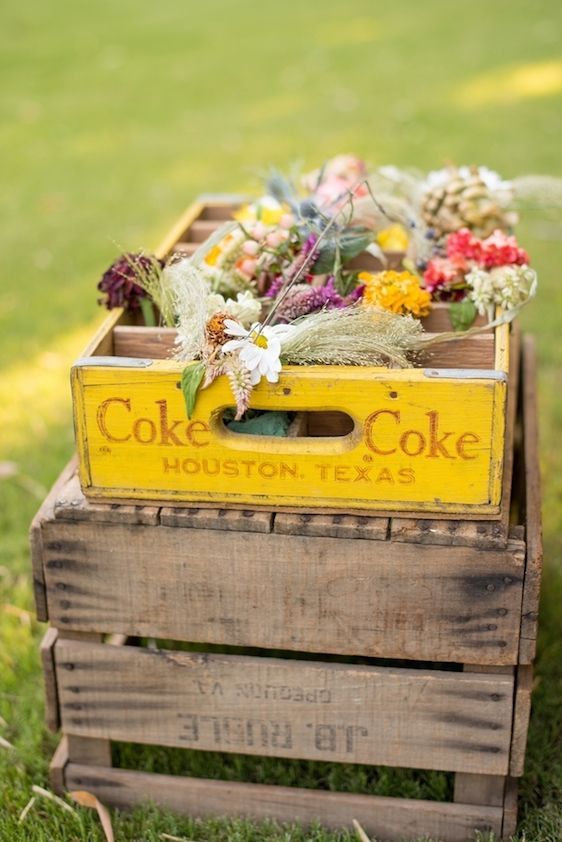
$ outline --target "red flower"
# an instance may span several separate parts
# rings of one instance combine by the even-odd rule
[[[469,229],[463,228],[456,232],[450,234],[447,238],[447,256],[452,259],[462,256],[468,260],[473,260],[480,262],[483,247],[482,241],[475,237]]]
[[[468,262],[462,255],[457,253],[452,257],[445,258],[437,257],[432,259],[428,264],[424,274],[424,283],[426,288],[431,292],[441,288],[447,288],[452,284],[463,280],[464,275],[470,268]]]
[[[496,229],[491,235],[482,242],[482,257],[479,262],[487,269],[507,265],[521,265],[529,263],[529,256],[526,251],[518,246],[515,235],[508,235],[499,229]]]

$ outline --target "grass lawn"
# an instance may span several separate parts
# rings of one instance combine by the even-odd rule
[[[85,809],[73,816],[46,801],[37,801],[24,823],[17,823],[33,784],[47,785],[47,766],[57,740],[43,726],[42,681],[37,649],[45,629],[34,620],[26,531],[35,509],[73,450],[67,368],[98,322],[95,281],[119,248],[152,247],[198,192],[246,190],[271,163],[285,168],[296,158],[313,167],[335,152],[352,151],[375,163],[415,164],[421,168],[440,166],[445,160],[485,163],[508,176],[529,172],[562,176],[562,56],[557,39],[562,17],[559,0],[479,0],[457,5],[441,0],[376,3],[365,0],[323,3],[213,0],[203,3],[100,0],[92,4],[30,0],[3,9],[0,150],[4,173],[0,197],[3,270],[0,293],[0,606],[0,736],[15,748],[0,747],[0,840],[102,840],[97,818]],[[546,558],[537,675],[526,772],[522,782],[519,842],[562,841],[562,448],[561,336],[562,312],[560,216],[525,222],[519,234],[540,274],[540,296],[523,316],[524,327],[536,333],[539,347]],[[241,761],[142,750],[144,765],[175,770],[189,762],[202,775],[222,774],[397,795],[447,797],[448,776],[360,768],[341,770],[316,764],[255,763],[250,771]],[[212,840],[344,840],[353,836],[223,821],[201,823],[176,818],[148,808],[114,818],[117,840],[160,840],[162,832],[199,841]]]

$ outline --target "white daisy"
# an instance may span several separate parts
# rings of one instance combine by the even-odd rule
[[[282,366],[280,361],[281,345],[281,339],[293,328],[289,325],[263,326],[257,321],[247,330],[234,320],[225,319],[225,333],[238,338],[229,341],[222,346],[223,352],[228,353],[238,351],[240,359],[250,372],[252,385],[257,385],[263,375],[272,383],[277,383]]]

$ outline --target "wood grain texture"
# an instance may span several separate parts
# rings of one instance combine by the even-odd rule
[[[44,622],[49,621],[45,587],[43,563],[44,552],[42,527],[44,522],[53,518],[55,502],[60,492],[66,485],[69,479],[77,472],[77,460],[74,456],[60,474],[34,518],[31,524],[29,534],[30,549],[33,577],[33,588],[37,620]]]
[[[78,475],[74,473],[59,490],[55,498],[53,512],[55,519],[69,521],[82,521],[108,523],[118,523],[156,525],[159,521],[159,507],[136,504],[121,504],[117,506],[113,505],[88,501],[82,492]]]
[[[501,839],[505,842],[510,842],[517,829],[518,805],[518,781],[514,778],[507,778],[504,803],[504,810]]]
[[[483,334],[455,342],[437,345],[423,354],[418,361],[420,365],[442,368],[486,370],[494,369],[494,355],[495,347],[493,334]],[[115,356],[160,359],[171,359],[174,355],[177,332],[174,328],[116,325],[113,331],[113,352]],[[188,244],[183,242],[174,249],[174,253],[190,256],[201,243]]]
[[[59,708],[55,669],[54,658],[54,646],[58,636],[56,628],[50,627],[46,632],[42,640],[40,647],[40,654],[43,672],[45,697],[45,720],[47,727],[50,731],[57,731],[60,725]]]
[[[454,520],[411,518],[393,517],[391,521],[391,537],[393,541],[412,543],[422,545],[455,546],[478,547],[484,549],[505,547],[507,543],[507,534],[502,524],[498,521],[488,521]]]
[[[107,767],[111,766],[111,747],[109,739],[105,739],[86,737],[68,733],[67,735],[67,750],[69,760],[80,763],[87,763],[90,765]]]
[[[365,517],[349,515],[325,515],[311,514],[277,513],[274,518],[273,531],[278,534],[353,539],[386,540],[388,534],[389,518]]]
[[[160,523],[165,526],[184,528],[206,529],[224,531],[270,533],[272,530],[273,512],[250,509],[245,510],[223,509],[212,509],[163,507],[160,511]]]
[[[525,756],[531,708],[531,698],[533,687],[533,668],[530,664],[517,667],[512,741],[510,763],[510,775],[515,778],[522,776],[524,772]]]
[[[63,736],[58,745],[54,753],[49,766],[49,780],[53,791],[59,795],[64,795],[66,784],[65,777],[68,761],[68,738]]]
[[[159,359],[170,359],[174,354],[177,332],[174,328],[134,326],[116,326],[113,332],[114,342],[114,355],[125,357]]]
[[[96,738],[270,756],[497,774],[507,774],[511,733],[513,679],[509,676],[371,667],[259,657],[199,654],[58,640],[55,648],[62,726],[65,733]]]
[[[535,656],[543,557],[541,506],[541,489],[538,435],[536,368],[536,352],[534,340],[529,336],[525,336],[523,342],[523,375],[522,390],[524,442],[524,468],[526,492],[526,524],[527,558],[523,598],[521,632],[520,657],[521,663],[531,663]]]
[[[464,773],[456,773],[454,783],[454,800],[458,803],[497,806],[503,806],[506,775],[488,775]]]
[[[426,660],[510,664],[517,660],[524,550],[522,542],[512,542],[505,551],[430,547],[374,541],[345,541],[340,539],[246,533],[238,535],[209,530],[191,530],[188,541],[184,531],[173,528],[106,524],[102,530],[95,524],[58,522],[45,524],[45,570],[50,616],[59,628],[278,649]]]
[[[85,789],[95,794],[104,803],[126,810],[151,800],[161,807],[179,814],[204,818],[226,815],[251,817],[256,820],[274,819],[280,822],[298,822],[308,825],[318,821],[324,826],[335,829],[351,827],[353,819],[357,820],[369,834],[385,840],[398,840],[426,835],[447,842],[473,842],[475,831],[501,833],[502,808],[476,806],[407,799],[398,799],[286,787],[159,775],[122,769],[100,770],[90,766],[70,763],[67,768],[67,785],[69,789]]]

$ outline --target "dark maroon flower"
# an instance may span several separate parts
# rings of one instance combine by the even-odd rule
[[[133,311],[140,310],[140,300],[149,295],[137,282],[139,277],[150,275],[165,264],[155,256],[138,253],[126,253],[115,260],[103,275],[97,287],[107,297],[98,299],[98,304],[104,304],[108,310],[120,307]]]

